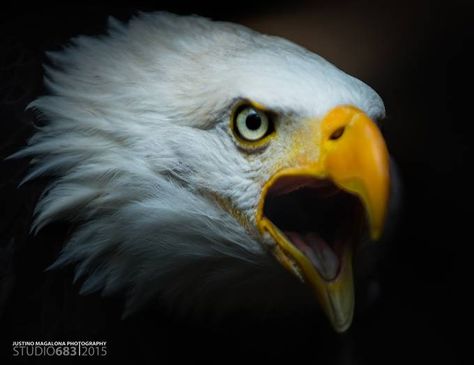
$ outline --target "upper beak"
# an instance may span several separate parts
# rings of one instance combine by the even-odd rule
[[[346,331],[352,321],[354,302],[352,263],[353,245],[346,245],[341,253],[339,270],[336,276],[329,280],[324,278],[309,258],[291,242],[289,238],[263,213],[267,194],[281,177],[292,177],[317,180],[328,179],[339,188],[359,198],[365,209],[371,238],[375,240],[381,236],[388,206],[390,186],[389,156],[385,142],[376,124],[363,111],[351,106],[339,106],[330,111],[321,121],[313,121],[311,131],[306,131],[303,138],[299,137],[292,149],[291,166],[276,172],[263,187],[262,194],[256,217],[257,225],[261,233],[268,232],[277,244],[274,250],[275,256],[286,268],[300,277],[313,288],[318,299],[336,331],[341,332]]]

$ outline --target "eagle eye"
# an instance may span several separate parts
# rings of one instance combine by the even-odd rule
[[[238,109],[235,114],[233,124],[234,133],[241,139],[248,142],[256,142],[261,140],[273,132],[273,124],[268,114],[251,106],[245,105]]]

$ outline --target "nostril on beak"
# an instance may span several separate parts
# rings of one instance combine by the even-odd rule
[[[329,139],[332,140],[336,140],[340,138],[343,134],[345,130],[345,126],[343,126],[338,128],[330,135]]]

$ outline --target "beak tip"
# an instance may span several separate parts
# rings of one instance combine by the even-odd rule
[[[348,332],[346,331],[350,328],[351,324],[352,323],[349,323],[343,326],[338,327],[334,326],[334,330],[339,334],[344,334],[342,333]]]
[[[353,318],[353,308],[352,308],[345,318],[338,318],[338,320],[336,320],[333,316],[331,323],[333,328],[337,333],[341,334],[347,332],[351,326]]]

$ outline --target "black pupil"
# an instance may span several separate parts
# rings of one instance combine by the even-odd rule
[[[261,118],[259,114],[255,112],[249,114],[246,119],[246,126],[249,130],[253,130],[254,131],[259,129],[262,123]]]

